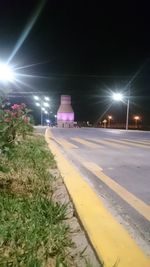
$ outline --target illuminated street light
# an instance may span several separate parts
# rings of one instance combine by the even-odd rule
[[[43,125],[43,114],[49,114],[47,110],[45,109],[47,108],[51,107],[50,106],[48,102],[45,101],[50,101],[50,98],[47,96],[40,96],[34,95],[33,97],[35,101],[36,99],[35,105],[39,107],[40,107],[41,111],[41,125]]]
[[[107,120],[105,119],[103,120],[104,128],[106,128]]]
[[[50,120],[48,119],[45,120],[47,121],[45,122],[50,123]]]
[[[36,106],[40,106],[40,103],[36,102],[36,104],[35,102]]]
[[[39,100],[39,96],[34,96],[35,101],[36,100]]]
[[[135,128],[139,127],[138,126],[138,122],[140,119],[140,117],[138,116],[134,116],[135,124]]]
[[[108,117],[108,126],[109,128],[111,123],[112,117],[110,114]]]
[[[14,80],[15,76],[15,74],[11,66],[8,65],[3,63],[0,63],[0,81],[5,82],[12,82]]]
[[[122,101],[123,99],[123,94],[119,93],[113,93],[112,98],[114,99],[112,100],[118,101]]]
[[[43,102],[43,106],[48,107],[49,107],[49,103],[45,102]]]
[[[124,95],[121,93],[113,93],[112,98],[114,99],[112,100],[118,101],[122,101],[124,99]],[[126,120],[126,130],[128,130],[129,118],[129,106],[130,102],[129,101],[129,97],[128,97],[127,101],[127,105]]]
[[[50,101],[50,98],[46,96],[45,95],[45,100],[48,101]]]

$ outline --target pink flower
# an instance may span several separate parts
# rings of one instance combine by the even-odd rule
[[[12,107],[13,110],[17,110],[21,109],[21,105],[16,104],[15,103]]]

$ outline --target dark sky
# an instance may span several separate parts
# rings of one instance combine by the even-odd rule
[[[76,120],[87,120],[96,121],[99,116],[101,116],[111,101],[109,96],[110,90],[125,90],[125,95],[127,91],[124,87],[134,74],[143,66],[140,73],[131,84],[131,105],[130,120],[134,114],[142,115],[142,119],[145,123],[150,122],[150,59],[150,21],[148,1],[87,1],[52,1],[48,0],[28,36],[12,60],[12,64],[19,66],[29,65],[33,63],[42,62],[43,64],[31,67],[19,72],[43,76],[48,78],[41,78],[23,79],[32,89],[22,85],[20,89],[13,88],[14,91],[38,91],[47,92],[51,98],[53,111],[55,112],[57,108],[60,94],[71,94],[73,105],[76,115]],[[15,47],[16,43],[41,1],[33,0],[0,0],[0,60],[7,60]],[[116,120],[123,120],[125,116],[125,104],[113,104],[108,113],[113,115]]]

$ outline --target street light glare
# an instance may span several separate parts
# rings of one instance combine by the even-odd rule
[[[49,107],[49,103],[45,102],[42,104],[46,107]]]
[[[120,93],[113,93],[112,97],[114,99],[112,100],[118,101],[122,101],[123,99],[123,95]]]
[[[35,95],[34,94],[34,99],[37,100],[39,100],[39,96]]]
[[[0,63],[0,81],[4,82],[8,81],[12,82],[14,79],[15,75],[13,70],[9,65],[2,63]]]
[[[40,103],[36,102],[36,104],[35,102],[36,106],[40,106]]]
[[[141,118],[139,116],[135,116],[134,118],[135,120],[139,120]]]
[[[48,101],[50,101],[50,98],[46,96],[45,95],[45,100]]]

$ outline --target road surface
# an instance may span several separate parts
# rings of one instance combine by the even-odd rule
[[[123,226],[127,229],[130,234],[148,255],[150,255],[150,132],[143,132],[116,130],[87,128],[65,129],[52,128],[53,140],[59,147],[63,151],[65,156],[77,167],[79,171],[103,201],[108,209]],[[39,131],[44,131],[40,127]]]

